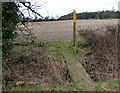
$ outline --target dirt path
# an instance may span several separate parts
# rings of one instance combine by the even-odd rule
[[[41,22],[35,22],[29,23],[29,27],[30,27],[37,38],[38,40],[43,42],[50,41],[67,41],[72,40],[72,27],[73,21],[71,20],[67,20],[63,21],[57,21]],[[94,29],[95,28],[100,27],[111,24],[117,24],[118,22],[118,20],[116,19],[112,19],[110,20],[77,20],[77,31],[81,28],[79,27],[86,28],[90,28]],[[20,37],[19,40],[21,40]]]
[[[73,54],[69,53],[68,53],[67,49],[64,49],[66,45],[62,44],[61,48],[63,46],[64,46],[63,50],[65,51],[62,51],[67,63],[67,65],[69,69],[70,73],[72,77],[72,78],[77,86],[80,86],[78,87],[82,89],[83,87],[88,91],[94,91],[95,89],[95,87],[93,81],[85,70],[84,68],[77,58],[77,56]]]

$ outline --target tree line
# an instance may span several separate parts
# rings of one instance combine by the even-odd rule
[[[120,12],[118,11],[107,10],[105,11],[91,12],[87,12],[77,13],[77,19],[116,19],[120,18]],[[73,19],[73,13],[69,13],[69,14],[62,16],[57,20],[69,20]]]
[[[77,19],[116,19],[120,18],[120,12],[118,11],[111,10],[107,10],[105,11],[91,12],[87,12],[77,13]],[[54,18],[52,15],[51,19],[49,16],[47,16],[44,18],[33,18],[35,19],[25,18],[28,20],[32,22],[36,22],[47,21],[51,21],[66,20],[72,20],[73,18],[73,13],[73,12],[66,15],[64,15],[58,18]]]

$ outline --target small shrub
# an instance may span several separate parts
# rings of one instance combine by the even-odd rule
[[[114,79],[118,78],[118,73],[117,75],[118,67],[118,57],[117,52],[118,54],[117,45],[117,40],[118,26],[116,25],[108,25],[106,26],[92,30],[93,29],[80,29],[79,31],[79,35],[83,38],[87,39],[88,45],[90,49],[87,53],[89,52],[93,52],[92,53],[91,55],[85,54],[86,55],[85,58],[86,59],[84,65],[86,68],[86,69],[90,75],[90,76],[94,78],[94,80],[100,80],[111,79],[116,78]],[[94,61],[91,61],[92,60]]]
[[[3,57],[7,57],[10,53],[12,49],[13,45],[13,41],[15,37],[14,32],[16,29],[16,25],[18,21],[16,20],[18,17],[18,13],[17,15],[18,8],[14,2],[3,2],[2,5],[2,36],[3,42],[2,49]]]
[[[88,40],[84,38],[80,38],[82,39],[78,40],[76,44],[77,44],[77,47],[82,48],[86,47],[88,44]]]

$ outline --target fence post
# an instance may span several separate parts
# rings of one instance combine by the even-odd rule
[[[77,11],[73,10],[73,46],[76,46],[76,12]]]

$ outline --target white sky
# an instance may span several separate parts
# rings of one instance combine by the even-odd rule
[[[115,10],[118,10],[118,4],[119,0],[28,0],[26,1],[37,2],[37,5],[40,5],[44,3],[45,2],[47,3],[45,4],[44,4],[43,8],[36,11],[39,12],[43,17],[44,15],[44,17],[49,15],[50,16],[60,16],[65,15],[72,12],[73,10],[74,9],[75,9],[77,13],[84,12],[92,12],[100,10],[100,11],[105,10],[112,10],[113,6]]]

